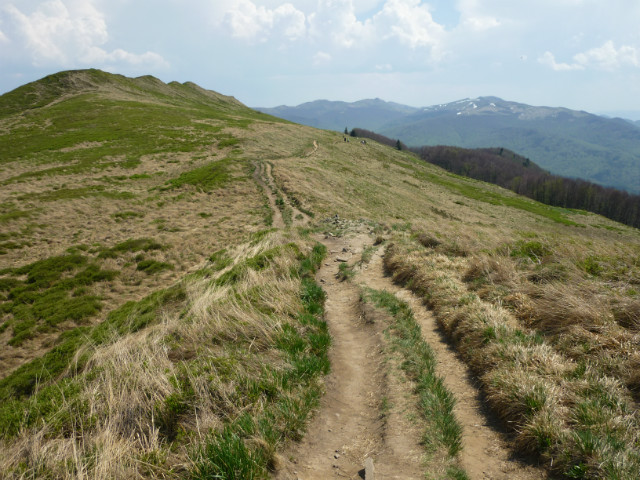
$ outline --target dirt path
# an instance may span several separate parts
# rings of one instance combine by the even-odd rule
[[[294,226],[302,226],[307,225],[310,221],[309,216],[297,208],[291,200],[282,190],[278,188],[272,174],[272,165],[268,162],[255,162],[255,168],[253,176],[255,181],[263,187],[264,191],[268,198],[269,205],[273,213],[273,226],[276,228],[285,228],[288,223]],[[286,220],[282,213],[288,209],[290,213],[290,219]],[[278,205],[278,194],[282,203]],[[314,146],[317,150],[317,144],[314,140]]]
[[[467,366],[462,362],[438,329],[434,316],[411,292],[396,285],[383,273],[382,248],[378,249],[368,264],[364,265],[353,282],[341,282],[336,279],[341,261],[354,265],[364,246],[373,242],[364,231],[350,238],[334,237],[318,238],[328,248],[329,255],[317,276],[327,293],[326,318],[333,341],[330,357],[332,370],[326,380],[326,393],[303,441],[292,446],[275,478],[279,480],[299,479],[308,480],[335,478],[363,479],[365,458],[374,459],[377,480],[395,478],[399,479],[424,478],[422,460],[423,454],[417,425],[407,420],[406,410],[416,409],[407,395],[408,386],[389,373],[391,362],[385,365],[384,343],[381,323],[365,323],[359,297],[361,284],[377,290],[387,290],[409,304],[422,331],[423,337],[435,352],[438,363],[437,373],[457,400],[455,414],[463,429],[463,446],[460,456],[462,466],[472,480],[536,480],[550,478],[545,470],[522,462],[512,456],[507,437],[497,426],[498,422],[487,410]],[[278,195],[293,212],[293,225],[309,223],[309,217],[296,209],[285,193],[278,189],[268,162],[258,162],[253,176],[264,188],[274,215],[274,226],[284,228],[286,224],[276,200]],[[388,410],[389,402],[397,406]]]
[[[283,219],[282,214],[276,203],[276,196],[273,194],[270,174],[268,176],[266,172],[266,167],[264,162],[256,162],[253,176],[255,181],[260,185],[261,185],[268,199],[269,205],[273,215],[273,227],[278,228],[285,228],[285,223]]]
[[[512,456],[506,436],[496,427],[498,421],[484,408],[480,392],[474,384],[468,368],[458,357],[439,331],[434,316],[411,292],[396,285],[383,272],[381,248],[373,256],[370,262],[356,278],[356,281],[378,290],[386,290],[409,304],[417,321],[421,327],[423,337],[435,352],[438,362],[437,373],[457,400],[455,414],[463,429],[463,446],[460,456],[461,464],[471,479],[511,480],[516,479],[528,480],[549,478],[545,470],[523,463]]]
[[[349,282],[341,282],[336,279],[341,259],[359,253],[367,234],[353,239],[335,238],[322,239],[330,253],[317,276],[327,294],[326,318],[333,341],[330,357],[332,370],[326,379],[326,393],[304,439],[285,453],[285,464],[275,477],[279,480],[290,479],[317,480],[334,478],[351,479],[364,478],[365,459],[373,458],[377,478],[414,479],[424,478],[420,467],[421,451],[419,432],[410,435],[411,426],[405,421],[404,435],[395,428],[403,423],[383,414],[385,401],[395,396],[390,392],[395,380],[387,378],[381,331],[382,325],[364,322],[359,300],[360,288]],[[396,385],[395,395],[401,396]]]

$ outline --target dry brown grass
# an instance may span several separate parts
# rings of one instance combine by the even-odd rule
[[[438,322],[481,381],[489,404],[514,431],[517,447],[524,452],[539,454],[554,470],[571,475],[586,475],[590,478],[633,478],[640,470],[635,444],[640,432],[640,425],[628,388],[636,388],[637,379],[631,367],[637,358],[631,356],[638,339],[627,336],[614,321],[607,299],[593,290],[583,291],[570,284],[527,285],[527,292],[520,287],[527,277],[508,268],[509,259],[478,257],[467,259],[435,253],[430,249],[421,251],[405,238],[396,235],[395,243],[389,246],[385,256],[385,265],[396,281],[406,284],[423,298],[436,314]],[[488,291],[502,290],[483,300],[467,288],[465,281],[472,285],[480,279]],[[509,312],[501,303],[504,297],[511,299]]]
[[[591,288],[589,284],[577,285],[555,282],[542,286],[530,286],[525,293],[529,300],[529,305],[517,312],[520,319],[530,326],[544,332],[557,333],[565,331],[571,326],[578,325],[589,331],[596,332],[602,331],[613,323],[613,317],[610,310],[608,299]]]
[[[32,216],[10,222],[5,227],[29,243],[22,248],[9,251],[0,257],[0,269],[20,266],[61,254],[74,245],[88,245],[96,256],[98,246],[109,247],[129,239],[152,238],[167,248],[146,254],[145,258],[173,264],[173,269],[150,275],[136,269],[135,257],[140,252],[126,253],[114,259],[105,259],[101,268],[117,270],[120,274],[114,280],[94,285],[94,292],[103,298],[103,312],[91,320],[94,324],[102,322],[110,311],[128,301],[141,299],[150,292],[173,282],[202,263],[211,253],[248,236],[265,227],[259,210],[262,201],[255,184],[244,177],[246,167],[242,159],[231,167],[232,175],[239,179],[210,194],[198,192],[188,186],[172,191],[156,191],[165,181],[226,153],[222,151],[209,156],[199,153],[144,156],[135,170],[113,168],[106,172],[109,178],[126,177],[137,174],[149,174],[150,178],[115,182],[109,189],[129,192],[137,197],[133,200],[121,200],[98,197],[64,199],[50,202],[19,202],[20,208],[34,212]],[[24,182],[5,185],[0,190],[0,202],[16,202],[15,198],[62,188],[74,188],[103,183],[90,173],[52,177],[34,178]],[[4,377],[21,365],[48,350],[51,342],[61,331],[76,326],[71,322],[57,326],[56,332],[29,340],[19,347],[8,346],[11,328],[1,336],[3,353],[0,357],[0,377]],[[116,216],[123,211],[136,211],[140,216],[121,219]]]
[[[309,242],[277,232],[257,242],[241,245],[232,252],[235,264],[266,250],[278,247],[283,248],[267,269],[259,272],[251,270],[234,286],[217,285],[214,280],[229,269],[224,270],[209,278],[193,277],[185,282],[188,298],[182,309],[161,312],[156,324],[139,332],[119,338],[109,344],[95,348],[88,345],[78,356],[88,353],[90,357],[77,380],[81,389],[78,398],[70,399],[70,407],[61,409],[61,415],[72,416],[64,422],[72,429],[60,432],[44,424],[29,428],[10,442],[3,442],[0,457],[0,470],[12,473],[8,478],[30,477],[40,471],[57,478],[85,477],[100,479],[123,478],[178,478],[189,466],[192,449],[207,433],[243,413],[262,408],[261,402],[254,404],[239,395],[238,382],[260,377],[264,364],[275,370],[287,366],[282,352],[273,348],[284,324],[300,311],[300,279],[290,276],[298,264],[295,250],[281,247],[294,239],[305,251],[310,248]],[[188,393],[187,408],[171,411],[171,398],[181,399],[186,389]]]
[[[615,320],[618,324],[633,331],[640,331],[640,299],[621,298],[615,302],[612,309],[612,313]]]

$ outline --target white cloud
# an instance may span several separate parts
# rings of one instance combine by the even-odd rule
[[[434,21],[429,6],[419,0],[318,0],[314,6],[307,2],[297,2],[307,5],[306,13],[289,3],[277,5],[277,0],[271,2],[272,7],[264,6],[265,0],[225,0],[233,2],[227,4],[223,18],[223,22],[229,29],[233,37],[249,42],[267,42],[281,34],[291,40],[304,40],[311,45],[322,45],[322,50],[331,52],[334,57],[340,49],[369,49],[386,44],[398,44],[412,49],[427,48],[435,53],[445,33],[444,27]],[[359,17],[365,10],[377,7],[377,13],[365,17]]]
[[[464,20],[463,25],[473,31],[480,32],[492,29],[500,26],[501,22],[497,18],[488,16],[475,16],[473,17],[469,17]]]
[[[538,59],[539,63],[550,67],[555,71],[562,71],[583,70],[584,66],[580,64],[574,63],[575,64],[559,63],[557,62],[554,55],[551,52],[547,51]]]
[[[610,40],[606,42],[600,47],[591,49],[585,52],[575,55],[574,59],[577,63],[586,67],[593,67],[606,70],[614,70],[625,66],[640,67],[640,51],[636,48],[632,46],[624,45],[616,49],[614,42]]]
[[[312,38],[319,42],[328,37],[332,43],[340,48],[348,48],[356,46],[368,46],[370,42],[374,37],[372,27],[371,20],[361,21],[357,19],[354,5],[352,0],[319,0],[317,10],[309,15],[310,30]]]
[[[306,35],[306,15],[289,3],[283,4],[274,9],[269,9],[263,6],[258,6],[250,0],[239,0],[225,11],[224,21],[230,28],[233,36],[247,41],[266,41],[274,32],[282,35],[289,40],[296,40]]]
[[[325,65],[330,63],[332,59],[331,55],[325,52],[319,51],[314,55],[313,60],[313,65],[316,66],[320,66]]]
[[[426,47],[437,47],[441,42],[444,32],[444,28],[433,20],[429,7],[425,4],[421,4],[420,0],[388,0],[380,12],[374,16],[373,21],[377,33],[384,39],[395,38],[401,43],[411,48]]]
[[[632,46],[624,45],[619,48],[616,47],[613,41],[607,41],[602,46],[574,55],[573,59],[575,63],[560,63],[556,62],[555,57],[552,53],[547,51],[539,58],[539,62],[550,67],[556,71],[584,70],[590,68],[612,71],[624,67],[640,67],[640,50]]]
[[[22,45],[32,63],[37,66],[57,65],[68,66],[80,63],[87,64],[103,61],[116,61],[136,65],[167,66],[166,62],[160,55],[150,52],[140,55],[135,54],[119,49],[108,52],[101,47],[109,40],[107,25],[103,13],[97,9],[91,0],[50,0],[41,3],[33,12],[26,13],[10,2],[0,12],[0,18],[5,17],[12,28],[7,37],[17,45]]]
[[[457,4],[457,8],[460,13],[460,25],[463,30],[469,30],[473,32],[481,32],[501,26],[503,22],[495,15],[506,15],[507,13],[498,5],[489,5],[490,2],[475,0],[459,0]]]

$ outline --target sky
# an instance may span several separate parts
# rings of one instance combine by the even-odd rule
[[[294,105],[318,99],[350,101],[373,97],[418,107],[489,95],[533,105],[560,106],[597,113],[625,113],[640,120],[640,1],[636,0],[129,0],[0,0],[0,94],[61,70],[95,68],[128,76],[153,75],[164,81],[193,81],[202,87],[235,97],[251,107]]]

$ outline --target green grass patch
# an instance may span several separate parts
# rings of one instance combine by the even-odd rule
[[[511,207],[537,215],[565,225],[576,226],[581,225],[568,219],[563,213],[574,213],[569,210],[545,205],[541,203],[521,197],[503,195],[497,192],[475,186],[467,179],[453,174],[448,174],[445,176],[441,176],[433,174],[428,174],[415,170],[414,175],[417,179],[425,180],[443,186],[451,191],[471,199],[476,200],[494,205],[501,205]],[[457,179],[457,183],[449,180],[445,177],[451,177]]]
[[[102,270],[97,264],[88,264],[88,258],[78,254],[70,254],[46,259],[12,270],[13,277],[4,278],[1,287],[8,292],[6,300],[0,306],[0,312],[11,315],[8,323],[14,330],[9,345],[18,346],[28,339],[32,338],[39,332],[50,331],[59,324],[66,321],[71,321],[79,325],[100,312],[102,305],[100,297],[93,295],[88,287],[98,282],[111,281],[117,276],[118,272],[109,270]],[[26,275],[26,280],[18,279],[14,276]]]
[[[588,256],[581,262],[579,262],[579,266],[587,273],[592,276],[597,277],[603,273],[604,269],[599,258],[595,256]]]
[[[157,250],[161,250],[166,247],[151,238],[140,238],[138,239],[129,239],[123,242],[119,243],[112,247],[107,249],[103,249],[98,255],[98,258],[116,258],[120,255],[127,253],[146,252]]]
[[[142,212],[130,211],[121,211],[123,212],[118,212],[114,214],[113,213],[113,218],[117,221],[125,221],[131,219],[138,218],[142,218],[146,215]]]
[[[522,258],[527,258],[537,263],[543,258],[552,254],[552,250],[548,247],[538,241],[528,241],[520,240],[513,245],[510,255],[513,257]]]
[[[164,262],[160,262],[152,259],[141,259],[137,264],[136,269],[145,273],[149,275],[156,274],[164,270],[172,270],[175,268],[172,264]]]
[[[18,250],[23,248],[26,246],[30,246],[30,242],[19,242],[9,241],[7,242],[0,242],[0,255],[3,255],[8,253],[9,251],[14,250]]]
[[[213,253],[209,258],[209,260],[214,271],[219,271],[227,267],[233,263],[233,261],[228,255],[226,249],[222,249]]]
[[[0,224],[6,224],[10,222],[25,218],[29,218],[32,214],[31,212],[22,210],[12,210],[4,213],[0,213]]]
[[[390,293],[366,288],[362,294],[362,300],[373,303],[376,307],[384,309],[394,318],[389,328],[393,344],[403,359],[402,368],[415,383],[420,402],[421,414],[428,426],[423,438],[425,445],[437,448],[443,447],[448,453],[452,467],[458,468],[456,457],[462,447],[462,429],[453,412],[455,399],[445,386],[441,378],[435,374],[436,360],[434,353],[422,337],[421,331],[408,304],[400,300]]]
[[[199,192],[210,192],[228,183],[232,178],[228,168],[229,160],[218,160],[193,170],[182,173],[179,177],[166,181],[164,189],[174,189],[189,185],[196,188]]]
[[[350,280],[355,276],[355,272],[353,266],[347,265],[349,264],[342,262],[344,263],[340,263],[338,270],[337,277],[338,281],[342,281]]]
[[[228,137],[226,138],[221,138],[219,141],[217,146],[221,149],[227,147],[232,147],[238,145],[239,141],[237,138],[232,137]]]

